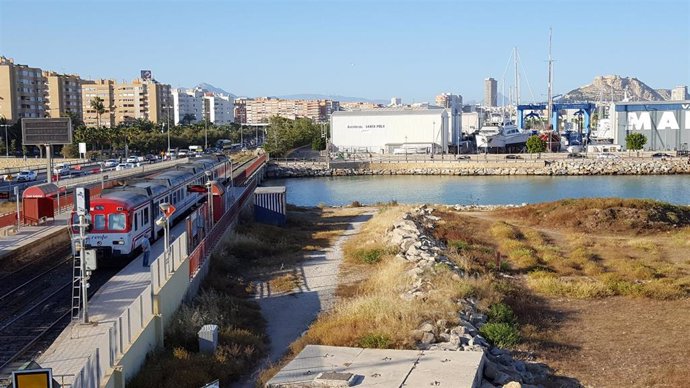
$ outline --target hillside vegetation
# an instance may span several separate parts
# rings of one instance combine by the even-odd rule
[[[564,200],[554,202],[530,205],[524,207],[500,211],[495,214],[531,226],[556,228],[585,233],[650,234],[690,226],[690,207],[684,206],[677,206],[657,201],[647,200],[608,198],[594,198],[590,199]]]

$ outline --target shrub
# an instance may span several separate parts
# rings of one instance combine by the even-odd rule
[[[471,247],[470,246],[467,242],[460,240],[452,240],[448,242],[449,249],[450,248],[454,248],[458,251],[461,251],[466,250]]]
[[[532,135],[534,136],[529,137],[526,143],[526,146],[529,153],[540,153],[545,152],[547,147],[547,143],[537,135]]]
[[[517,322],[515,314],[509,306],[503,303],[497,303],[490,306],[487,316],[490,323],[505,323],[515,325]]]
[[[356,258],[360,261],[367,264],[374,264],[379,262],[384,254],[384,250],[380,248],[373,248],[371,249],[360,249],[355,252]]]
[[[356,200],[351,202],[350,207],[357,208],[362,207],[362,204],[358,201]]]
[[[362,337],[359,341],[359,346],[363,348],[368,348],[385,349],[389,347],[391,343],[391,338],[384,334],[369,333]]]
[[[481,335],[494,345],[503,348],[511,347],[517,344],[520,340],[520,336],[517,328],[513,325],[506,323],[497,323],[491,322],[483,325],[480,329]]]

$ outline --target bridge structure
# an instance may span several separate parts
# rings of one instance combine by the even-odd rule
[[[590,130],[591,116],[596,108],[596,104],[592,103],[583,102],[581,103],[554,103],[552,106],[552,116],[549,121],[556,132],[559,127],[560,111],[563,110],[578,110],[575,114],[584,116],[583,129],[584,133],[589,134]],[[523,104],[517,106],[517,124],[518,128],[524,128],[525,117],[531,117],[535,115],[534,111],[543,111],[547,110],[547,104]],[[526,116],[525,112],[529,112]]]

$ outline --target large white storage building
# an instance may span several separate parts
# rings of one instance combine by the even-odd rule
[[[356,153],[383,153],[388,154],[411,153],[439,153],[448,151],[449,119],[446,109],[435,107],[420,108],[398,107],[356,111],[342,111],[334,112],[331,116],[331,123],[332,145],[337,151]]]

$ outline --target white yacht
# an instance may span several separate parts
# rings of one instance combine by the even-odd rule
[[[509,152],[520,152],[525,147],[527,140],[531,135],[531,132],[524,132],[519,130],[517,126],[511,123],[506,123],[501,125],[491,125],[482,127],[476,137],[477,148],[481,150],[488,151],[491,149],[502,150]]]

